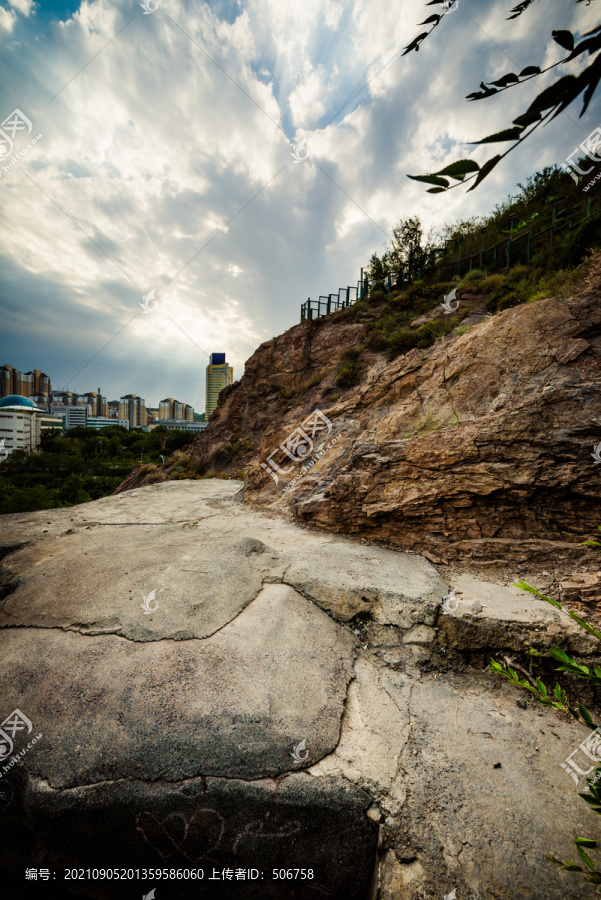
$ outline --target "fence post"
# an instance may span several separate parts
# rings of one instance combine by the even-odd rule
[[[485,235],[487,228],[485,226],[481,228],[482,237],[480,255],[479,264],[479,268],[482,269],[483,265],[484,247]]]
[[[511,248],[514,226],[514,221],[516,217],[515,213],[510,216],[510,234],[508,239],[508,243],[506,251],[507,261],[507,267],[509,268],[511,264]]]

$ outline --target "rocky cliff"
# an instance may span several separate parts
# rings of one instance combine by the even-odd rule
[[[558,563],[588,569],[592,556],[577,545],[601,524],[601,469],[591,453],[601,437],[601,279],[595,267],[573,296],[540,299],[491,315],[475,308],[459,326],[426,349],[414,349],[394,359],[364,347],[369,321],[379,311],[371,309],[360,315],[352,309],[312,323],[300,324],[261,346],[247,362],[242,380],[226,389],[207,429],[184,453],[169,460],[164,468],[137,469],[117,490],[213,471],[245,474],[245,500],[260,506],[271,504],[293,516],[327,529],[422,552],[437,564],[470,562],[484,567],[535,561],[543,567]],[[337,384],[340,356],[354,346],[359,383],[345,388]],[[332,426],[314,431],[311,444],[298,445],[299,430],[317,408]],[[412,324],[446,316],[440,305]]]

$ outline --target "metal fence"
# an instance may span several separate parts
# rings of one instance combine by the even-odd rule
[[[520,263],[529,264],[534,252],[540,250],[547,244],[552,246],[556,235],[565,230],[569,231],[582,224],[590,217],[593,197],[589,195],[581,201],[558,212],[557,208],[563,204],[556,203],[549,212],[552,219],[546,227],[541,228],[538,222],[528,229],[514,229],[511,221],[510,232],[507,237],[485,249],[483,236],[481,251],[462,258],[461,247],[462,241],[459,241],[459,254],[457,258],[446,262],[442,262],[423,272],[424,276],[436,274],[436,281],[448,281],[455,275],[464,276],[474,268],[491,272]]]
[[[327,315],[337,310],[347,308],[358,300],[361,295],[362,286],[360,280],[356,286],[348,286],[345,288],[340,288],[338,292],[327,295],[321,295],[318,300],[312,300],[309,298],[305,303],[301,305],[301,322],[308,321]]]
[[[418,273],[417,280],[436,278],[436,283],[451,280],[455,275],[464,276],[474,268],[492,272],[520,263],[529,264],[533,254],[547,244],[552,246],[556,235],[566,229],[570,231],[590,218],[593,195],[579,198],[575,204],[569,205],[573,198],[573,192],[561,201],[556,202],[542,218],[549,214],[552,218],[546,227],[541,228],[538,221],[529,229],[514,228],[513,215],[510,221],[510,230],[507,237],[485,249],[485,229],[482,230],[482,244],[479,252],[462,257],[462,245],[465,239],[458,239],[459,253],[457,258],[441,261]],[[368,278],[357,281],[357,287],[340,288],[337,294],[322,295],[314,302],[309,298],[301,307],[301,322],[313,320],[349,306],[369,294]],[[416,279],[403,277],[401,273],[396,285],[403,290]],[[388,294],[391,290],[391,275],[388,279]],[[556,210],[565,205],[565,209]]]

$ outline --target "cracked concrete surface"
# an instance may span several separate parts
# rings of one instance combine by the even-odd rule
[[[590,653],[590,641],[576,641],[577,627],[529,594],[461,576],[453,586],[461,602],[448,614],[440,607],[449,587],[426,559],[306,529],[243,503],[239,483],[207,480],[163,483],[68,509],[3,517],[0,545],[0,717],[20,708],[43,737],[1,776],[11,787],[0,798],[0,862],[10,872],[41,859],[52,866],[123,865],[313,867],[314,883],[231,887],[231,897],[328,897],[363,900],[438,897],[457,887],[460,900],[585,897],[578,882],[548,865],[544,854],[570,855],[572,839],[596,823],[559,765],[587,734],[578,724],[559,720],[553,712],[517,708],[515,690],[486,672],[466,667],[463,656],[477,648],[514,650],[529,642],[543,646],[562,642],[576,653]],[[111,883],[86,895],[99,898],[131,896],[131,887]],[[153,590],[157,609],[146,615],[139,604]],[[15,735],[15,753],[27,746],[27,735]]]

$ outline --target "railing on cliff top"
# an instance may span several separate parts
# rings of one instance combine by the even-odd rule
[[[546,242],[552,246],[556,234],[565,229],[570,230],[590,218],[593,196],[589,195],[570,208],[557,211],[557,207],[573,197],[571,193],[562,202],[558,201],[545,213],[536,219],[535,224],[539,224],[540,219],[551,213],[551,221],[548,226],[534,233],[532,227],[519,233],[519,227],[514,230],[514,214],[510,218],[510,230],[507,237],[484,249],[486,229],[482,229],[482,242],[480,251],[462,258],[462,248],[465,238],[458,239],[459,253],[458,258],[445,262],[440,262],[424,270],[423,276],[436,275],[436,283],[449,280],[456,275],[465,275],[475,267],[491,273],[518,263],[529,264],[534,248],[539,249]],[[355,287],[340,288],[338,293],[320,297],[318,301],[307,300],[301,307],[301,322],[308,321],[327,315],[339,309],[345,308],[369,295],[368,277],[362,277]],[[422,279],[422,271],[418,270],[417,276],[407,277],[402,273],[394,286],[402,290],[414,281]],[[390,273],[387,278],[387,294],[393,289]],[[576,219],[580,209],[585,214]]]
[[[308,321],[318,318],[340,309],[346,308],[356,302],[358,298],[362,296],[362,284],[359,280],[356,286],[349,286],[346,288],[340,288],[338,292],[327,295],[321,295],[317,301],[313,301],[309,298],[305,303],[301,305],[301,322]]]

